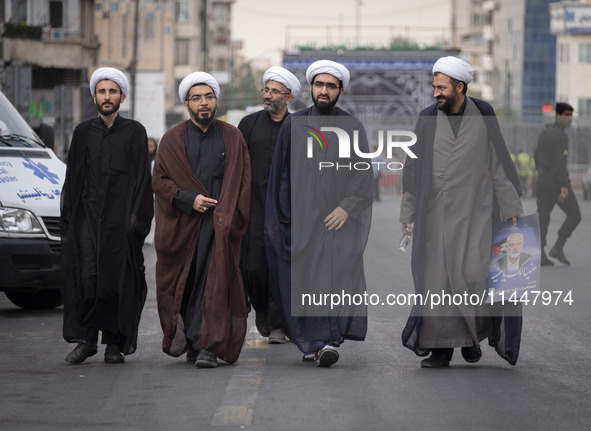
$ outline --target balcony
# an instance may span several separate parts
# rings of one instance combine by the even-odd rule
[[[47,26],[32,26],[4,23],[1,27],[3,56],[0,60],[9,61],[15,61],[45,67],[76,69],[91,67],[96,61],[98,53],[99,44],[95,37],[89,39],[79,32],[61,28],[51,28]]]
[[[18,24],[4,23],[2,26],[2,37],[5,38],[23,39],[32,40],[42,40],[43,31],[43,27],[39,26],[30,26]]]

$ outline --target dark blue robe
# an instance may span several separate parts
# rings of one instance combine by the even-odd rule
[[[362,295],[366,290],[363,256],[369,233],[373,195],[373,175],[371,160],[359,157],[351,146],[351,159],[339,159],[337,134],[330,132],[323,133],[327,141],[322,149],[314,142],[314,156],[309,159],[302,124],[309,124],[319,131],[324,125],[345,128],[351,137],[354,129],[359,131],[359,150],[368,154],[369,148],[364,129],[360,121],[337,107],[325,116],[312,107],[291,115],[285,121],[280,131],[269,178],[265,217],[265,240],[272,293],[285,324],[288,337],[306,354],[328,345],[339,346],[345,339],[364,340],[367,330],[367,305],[343,306],[333,308],[320,306],[301,307],[302,294],[328,295],[342,292],[352,295]],[[328,230],[322,221],[339,205],[350,215],[340,231]],[[326,163],[359,163],[359,169],[318,169],[320,160]],[[369,161],[368,170],[363,169]]]

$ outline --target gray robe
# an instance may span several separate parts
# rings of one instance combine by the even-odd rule
[[[468,98],[458,135],[455,137],[446,114],[442,110],[438,112],[433,154],[433,160],[426,227],[425,269],[424,290],[434,294],[482,294],[486,288],[492,237],[493,191],[496,196],[503,220],[522,213],[522,206],[517,192],[505,173],[488,138],[487,129],[481,114],[472,100]],[[423,316],[418,347],[428,349],[473,346],[492,334],[492,319],[488,316],[481,317],[477,306],[462,304],[460,306],[438,307],[432,310],[430,306],[423,307]],[[414,214],[414,197],[407,191],[402,198],[400,222],[412,223]]]

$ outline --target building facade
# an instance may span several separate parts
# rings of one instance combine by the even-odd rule
[[[472,65],[474,72],[474,79],[470,86],[471,95],[481,98],[489,102],[493,102],[492,77],[493,70],[492,53],[492,40],[493,36],[492,21],[495,2],[491,0],[452,0],[451,6],[451,20],[452,46],[461,52],[460,57]]]
[[[42,122],[55,127],[56,137],[56,148],[58,155],[65,151],[65,143],[69,141],[72,125],[88,115],[87,99],[80,90],[80,86],[87,82],[87,71],[97,60],[99,44],[94,32],[93,8],[95,3],[91,0],[55,0],[50,1],[12,0],[0,0],[0,88],[17,108],[23,117],[35,128]]]
[[[573,106],[579,122],[584,121],[588,123],[591,116],[591,84],[588,79],[591,74],[591,1],[554,3],[550,5],[551,19],[551,32],[556,35],[556,101],[565,101]]]
[[[178,97],[178,84],[188,74],[195,71],[207,71],[217,78],[224,91],[230,81],[230,67],[232,52],[230,32],[231,7],[235,0],[96,0],[95,15],[95,28],[101,44],[97,67],[110,65],[123,69],[131,75],[135,67],[137,85],[134,106],[134,117],[149,127],[148,133],[160,137],[166,129],[187,118],[185,109]],[[134,40],[133,26],[137,26],[137,39]],[[150,111],[144,109],[147,103],[151,104]],[[134,14],[138,3],[138,14]]]
[[[493,75],[492,86],[495,106],[502,107],[515,117],[540,118],[543,106],[554,101],[556,84],[556,38],[550,31],[549,0],[496,0],[492,16],[493,24],[492,52],[493,56]]]

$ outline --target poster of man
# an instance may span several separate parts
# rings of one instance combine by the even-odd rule
[[[512,233],[507,237],[505,245],[506,253],[496,260],[497,268],[503,271],[503,275],[507,277],[511,277],[519,273],[524,271],[524,265],[531,261],[532,257],[530,254],[523,252],[524,240],[524,235],[518,231]]]
[[[510,222],[500,223],[493,228],[493,245],[491,251],[491,260],[487,282],[488,293],[486,302],[508,300],[515,292],[520,299],[522,293],[526,291],[539,288],[540,272],[540,243],[539,226],[537,214],[533,214],[519,219],[516,227]]]

